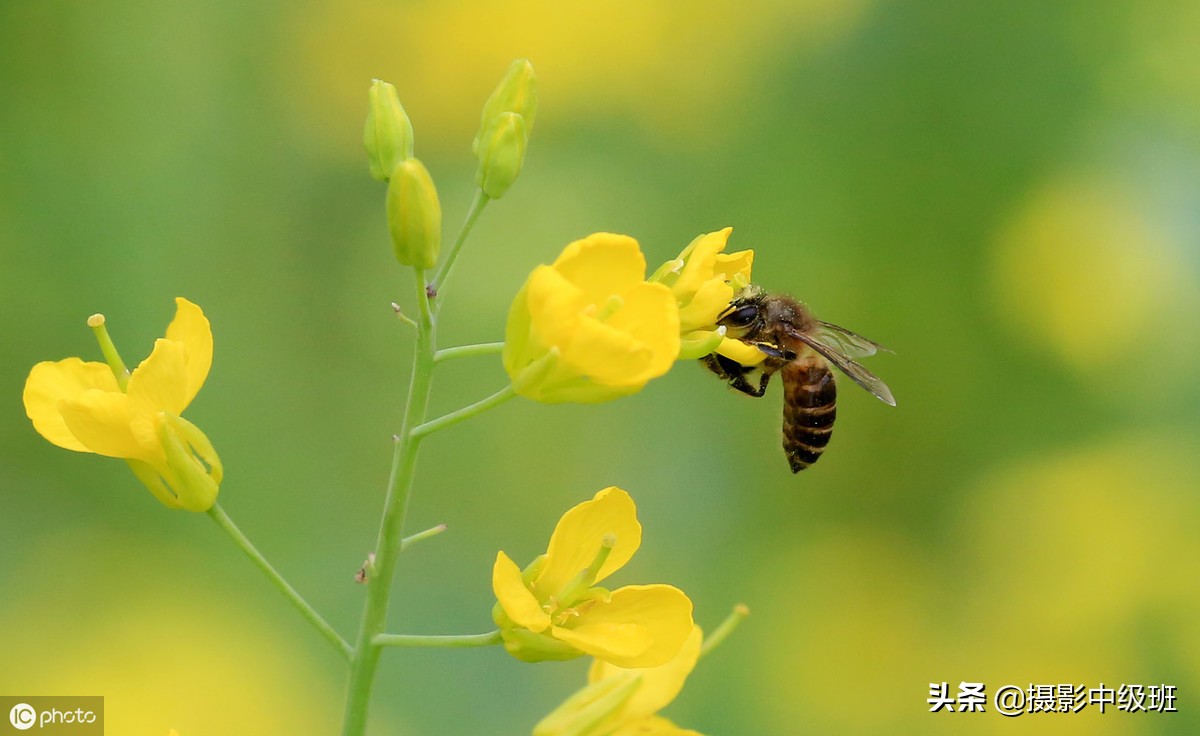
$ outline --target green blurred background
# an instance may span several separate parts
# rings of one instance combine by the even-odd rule
[[[500,340],[509,301],[531,268],[596,229],[630,233],[660,263],[699,233],[734,225],[731,249],[756,249],[755,280],[897,350],[869,361],[899,397],[893,410],[844,381],[835,441],[818,466],[793,477],[778,445],[780,388],[757,402],[732,393],[697,365],[683,364],[636,396],[592,408],[515,402],[425,443],[408,530],[446,523],[450,529],[402,558],[390,629],[414,633],[468,633],[490,629],[490,565],[498,548],[525,562],[541,551],[559,514],[610,483],[634,494],[645,531],[643,549],[614,583],[674,582],[694,598],[698,621],[711,629],[740,601],[754,612],[733,638],[701,664],[667,715],[706,734],[1200,733],[1200,380],[1200,6],[1189,0],[801,0],[724,3],[409,2],[107,3],[2,0],[0,10],[0,291],[4,412],[0,427],[0,691],[12,694],[105,694],[110,734],[335,734],[340,723],[344,665],[205,517],[163,509],[117,461],[63,452],[38,437],[22,413],[20,386],[35,361],[99,354],[83,319],[100,310],[129,362],[145,356],[183,294],[204,307],[217,336],[214,371],[188,416],[212,437],[227,468],[221,503],[272,560],[347,637],[357,628],[364,591],[351,579],[373,542],[410,359],[410,336],[387,306],[411,291],[387,244],[380,185],[368,177],[360,139],[369,79],[394,81],[415,124],[417,151],[438,181],[451,234],[464,216],[474,183],[470,145],[482,103],[511,58],[529,56],[541,79],[541,105],[522,179],[485,213],[446,293],[442,345]],[[528,666],[493,650],[389,652],[375,692],[375,734],[522,734],[584,680],[584,662]],[[1000,715],[926,712],[930,682],[1005,684],[1177,685],[1179,714]],[[452,363],[435,384],[435,414],[490,394],[506,381],[495,357]]]

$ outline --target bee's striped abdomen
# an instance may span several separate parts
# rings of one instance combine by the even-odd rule
[[[823,359],[814,356],[796,360],[782,368],[782,376],[785,389],[783,416],[783,446],[793,472],[797,472],[817,462],[829,441],[836,415],[836,387],[833,374],[828,365]]]

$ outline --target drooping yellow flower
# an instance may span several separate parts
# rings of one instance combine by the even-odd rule
[[[514,300],[508,318],[503,361],[517,394],[546,403],[595,403],[638,392],[649,380],[667,373],[680,352],[679,313],[675,297],[665,284],[645,282],[645,260],[635,239],[623,235],[597,233],[568,245],[552,265],[536,267]]]
[[[677,697],[699,657],[703,637],[699,627],[694,627],[678,654],[666,663],[651,668],[622,668],[596,659],[589,670],[588,685],[573,694],[534,728],[532,736],[702,736],[697,732],[680,728],[670,721],[655,714]]]
[[[197,427],[179,416],[194,398],[206,378],[212,363],[213,341],[208,320],[198,306],[181,297],[176,299],[177,311],[164,336],[156,341],[151,354],[130,373],[126,372],[113,351],[108,364],[74,358],[36,363],[26,381],[23,396],[26,412],[37,432],[50,442],[65,449],[125,459],[139,480],[167,507],[206,512],[215,502],[223,469],[209,439]],[[88,320],[93,329],[102,330],[104,318],[97,314]],[[107,340],[107,333],[102,334],[102,346]]]
[[[493,589],[498,601],[493,613],[510,654],[525,661],[562,660],[587,654],[622,667],[654,667],[675,657],[693,628],[691,601],[678,589],[668,585],[627,586],[611,592],[596,585],[625,564],[640,546],[641,530],[633,500],[620,488],[610,487],[598,492],[593,499],[571,508],[557,523],[546,552],[523,571],[503,552],[498,553],[493,570]]]
[[[679,307],[682,344],[679,359],[695,359],[716,351],[745,365],[756,365],[766,357],[761,351],[738,340],[725,337],[723,330],[717,327],[717,319],[733,299],[736,292],[750,282],[754,252],[750,250],[723,253],[733,228],[728,228],[698,236],[674,259],[663,264],[649,280],[670,287]]]

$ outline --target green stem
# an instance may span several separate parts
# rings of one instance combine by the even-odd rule
[[[438,350],[435,354],[434,359],[436,363],[457,358],[494,354],[502,351],[505,344],[504,342],[493,342],[489,343],[485,343],[454,347]]]
[[[490,199],[482,190],[477,190],[463,225],[444,262],[436,272],[431,283],[438,292],[442,291],[464,243],[475,223]]]
[[[261,554],[235,524],[219,504],[214,504],[207,513],[234,542],[256,565],[315,628],[328,641],[345,657],[349,659],[352,653],[349,645],[275,569]]]
[[[411,545],[437,535],[445,531],[447,527],[444,523],[407,537],[405,537],[401,540],[401,550],[405,550]]]
[[[425,420],[432,380],[435,346],[435,322],[426,287],[425,270],[414,269],[416,296],[418,307],[416,347],[402,429],[396,440],[384,511],[376,544],[376,576],[370,583],[359,633],[353,653],[342,732],[343,736],[361,736],[365,733],[370,696],[381,650],[372,640],[384,630],[396,564],[403,542],[402,533],[421,437],[410,431]]]
[[[410,433],[416,438],[421,438],[493,408],[516,396],[515,390],[511,384],[488,397],[468,406],[438,418],[428,421],[413,428]]]
[[[749,608],[744,604],[738,604],[730,614],[709,636],[705,638],[701,646],[700,657],[707,655],[722,643],[738,626],[749,614]]]
[[[380,634],[374,637],[373,642],[376,646],[387,647],[416,647],[461,648],[492,646],[503,642],[499,631],[495,630],[484,634],[468,635],[416,635]]]

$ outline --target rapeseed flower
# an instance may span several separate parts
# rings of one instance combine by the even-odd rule
[[[725,337],[724,330],[717,326],[718,319],[740,289],[750,282],[754,252],[750,250],[723,253],[733,228],[727,228],[698,236],[676,258],[665,262],[649,280],[669,286],[676,299],[679,309],[681,341],[680,359],[695,359],[716,351],[745,365],[757,365],[766,355],[756,348],[733,338]]]
[[[675,657],[693,629],[692,603],[681,590],[668,585],[625,586],[611,592],[596,585],[627,563],[641,544],[641,529],[634,502],[623,489],[608,487],[564,514],[553,532],[546,552],[522,571],[503,551],[498,553],[493,570],[493,589],[498,601],[493,613],[508,651],[520,660],[531,661],[568,659],[587,654],[621,667],[654,667]]]
[[[624,235],[597,233],[569,244],[552,265],[537,266],[513,301],[508,318],[503,361],[517,394],[543,403],[596,403],[635,393],[650,380],[667,373],[680,352],[679,309],[669,286],[645,281],[645,260],[635,239]]]
[[[125,459],[139,480],[167,507],[206,512],[215,502],[223,470],[215,449],[201,430],[180,416],[204,383],[212,363],[213,343],[209,322],[198,306],[179,296],[175,315],[163,338],[157,339],[151,354],[129,373],[109,341],[102,314],[88,318],[100,341],[109,364],[85,361],[75,357],[35,364],[26,381],[23,397],[26,412],[38,434],[63,449]]]

